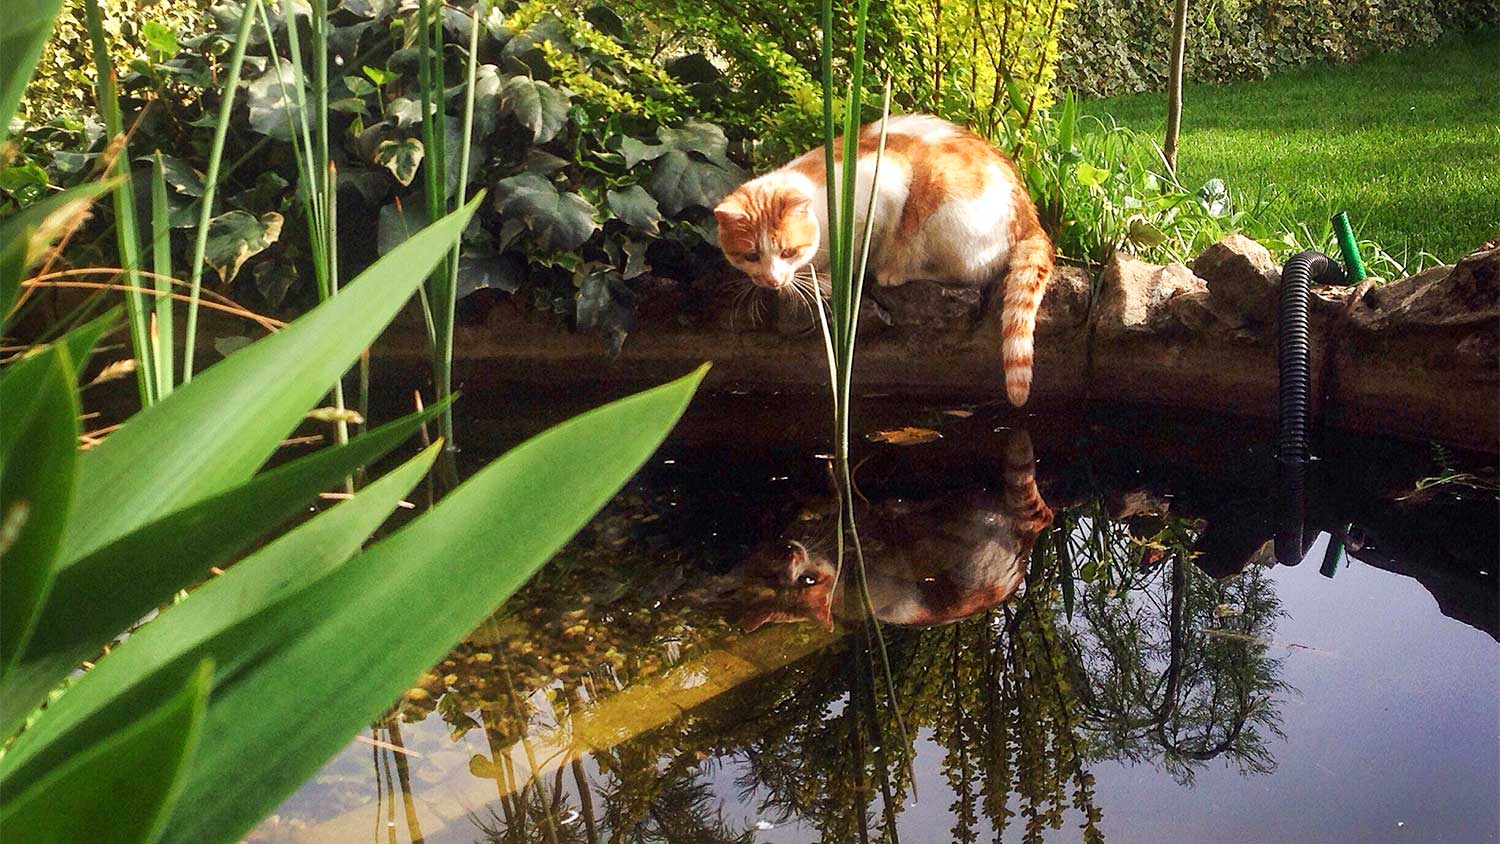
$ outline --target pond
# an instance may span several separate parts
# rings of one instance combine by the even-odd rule
[[[826,469],[827,432],[815,400],[725,393],[700,396],[662,451],[558,557],[246,839],[254,844],[368,842],[1255,841],[1500,841],[1500,616],[1493,461],[1427,444],[1325,436],[1310,487],[1304,562],[1274,566],[1271,431],[1265,424],[1116,407],[1021,414],[994,406],[922,405],[875,396],[857,403],[862,577],[821,564],[835,535]],[[463,419],[464,460],[477,464],[588,401],[534,396],[495,419]],[[831,633],[807,596],[834,596]],[[881,624],[860,616],[864,589]]]

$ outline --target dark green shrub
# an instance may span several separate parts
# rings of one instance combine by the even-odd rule
[[[1189,80],[1211,82],[1263,78],[1273,72],[1315,61],[1354,61],[1368,54],[1432,43],[1446,30],[1466,28],[1500,19],[1500,3],[1495,0],[1346,0],[1191,0],[1185,73]],[[1057,72],[1058,87],[1093,96],[1162,89],[1167,78],[1172,9],[1170,3],[1141,3],[1128,0],[1075,0],[1076,7],[1063,26]]]

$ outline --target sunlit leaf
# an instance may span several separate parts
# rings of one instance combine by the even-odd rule
[[[381,142],[377,148],[374,157],[375,162],[389,170],[399,183],[408,187],[413,180],[424,157],[425,150],[421,140],[413,137],[397,140],[386,140]]]
[[[262,251],[279,239],[284,220],[280,213],[267,212],[257,217],[241,210],[232,210],[210,220],[204,261],[217,272],[222,282],[227,283],[233,281],[246,260]]]
[[[0,764],[0,773],[8,789],[30,785],[48,771],[118,728],[138,705],[162,694],[159,687],[172,684],[178,666],[193,664],[203,644],[259,612],[279,598],[319,578],[357,552],[428,470],[436,454],[435,445],[361,490],[353,499],[331,508],[270,543],[192,593],[191,598],[166,610],[157,623],[144,626],[113,651],[61,698],[49,706],[46,715],[18,738]]]
[[[70,520],[63,559],[74,560],[163,515],[242,483],[274,452],[285,435],[348,368],[406,302],[434,265],[447,253],[483,198],[477,197],[464,207],[427,227],[383,257],[343,289],[340,295],[306,313],[293,323],[198,374],[191,383],[138,414],[80,459],[79,500],[91,502],[79,519]],[[254,408],[254,413],[230,412],[232,408]]]
[[[45,693],[80,662],[91,657],[123,629],[169,598],[178,590],[205,579],[211,566],[224,564],[264,534],[303,511],[323,491],[406,440],[422,422],[433,417],[443,405],[435,405],[354,439],[346,446],[322,450],[262,474],[244,484],[150,522],[77,561],[58,568],[53,588],[39,615],[35,633],[13,670],[0,679],[0,734],[8,735]],[[252,353],[247,349],[226,360],[233,361]]]
[[[425,515],[328,574],[208,642],[201,652],[222,660],[203,744],[195,760],[188,786],[163,840],[180,844],[232,840],[268,812],[412,684],[413,680],[488,616],[589,519],[649,457],[684,410],[707,367],[677,381],[591,411],[523,443],[470,478]],[[474,525],[507,525],[481,543],[473,540]],[[349,645],[358,642],[359,658],[350,658]]]
[[[543,81],[536,80],[524,75],[516,75],[508,78],[500,85],[499,96],[502,110],[513,117],[532,133],[533,142],[540,144],[548,142],[555,138],[566,122],[569,100],[566,94]]]
[[[942,437],[941,433],[935,430],[909,426],[895,429],[872,432],[866,435],[866,439],[872,442],[881,442],[896,445],[914,445],[927,443],[935,441]]]
[[[299,118],[297,112],[299,108],[303,110],[305,120],[308,107],[307,98],[297,87],[297,76],[292,63],[283,58],[278,58],[278,68],[269,68],[247,85],[246,100],[249,112],[249,125],[255,131],[281,141],[290,141],[293,135],[294,125]]]
[[[0,29],[0,56],[5,57],[0,63],[0,145],[8,136],[11,119],[31,78],[41,52],[52,31],[54,21],[62,4],[60,0],[8,0],[4,11],[5,23]]]

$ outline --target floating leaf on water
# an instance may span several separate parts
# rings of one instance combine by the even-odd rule
[[[468,765],[469,770],[472,775],[478,778],[490,779],[498,777],[497,768],[491,760],[481,754],[476,754],[470,758]]]
[[[968,418],[973,416],[973,412],[965,409],[949,409],[942,412],[946,415],[958,418]]]
[[[866,435],[866,439],[872,442],[882,442],[895,445],[912,445],[928,443],[943,437],[940,432],[930,429],[909,426],[896,429],[873,432]]]

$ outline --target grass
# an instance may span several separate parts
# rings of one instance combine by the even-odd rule
[[[1315,65],[1264,80],[1223,85],[1185,85],[1179,174],[1190,185],[1217,176],[1235,189],[1248,190],[1267,182],[1279,188],[1281,209],[1290,220],[1317,228],[1335,211],[1347,208],[1360,238],[1376,241],[1395,256],[1413,258],[1424,250],[1450,263],[1500,233],[1500,31],[1493,29],[1452,38],[1434,46],[1376,56],[1355,65]],[[1120,124],[1161,139],[1165,127],[1166,97],[1162,93],[1096,99],[1083,104],[1084,114],[1112,115]]]

